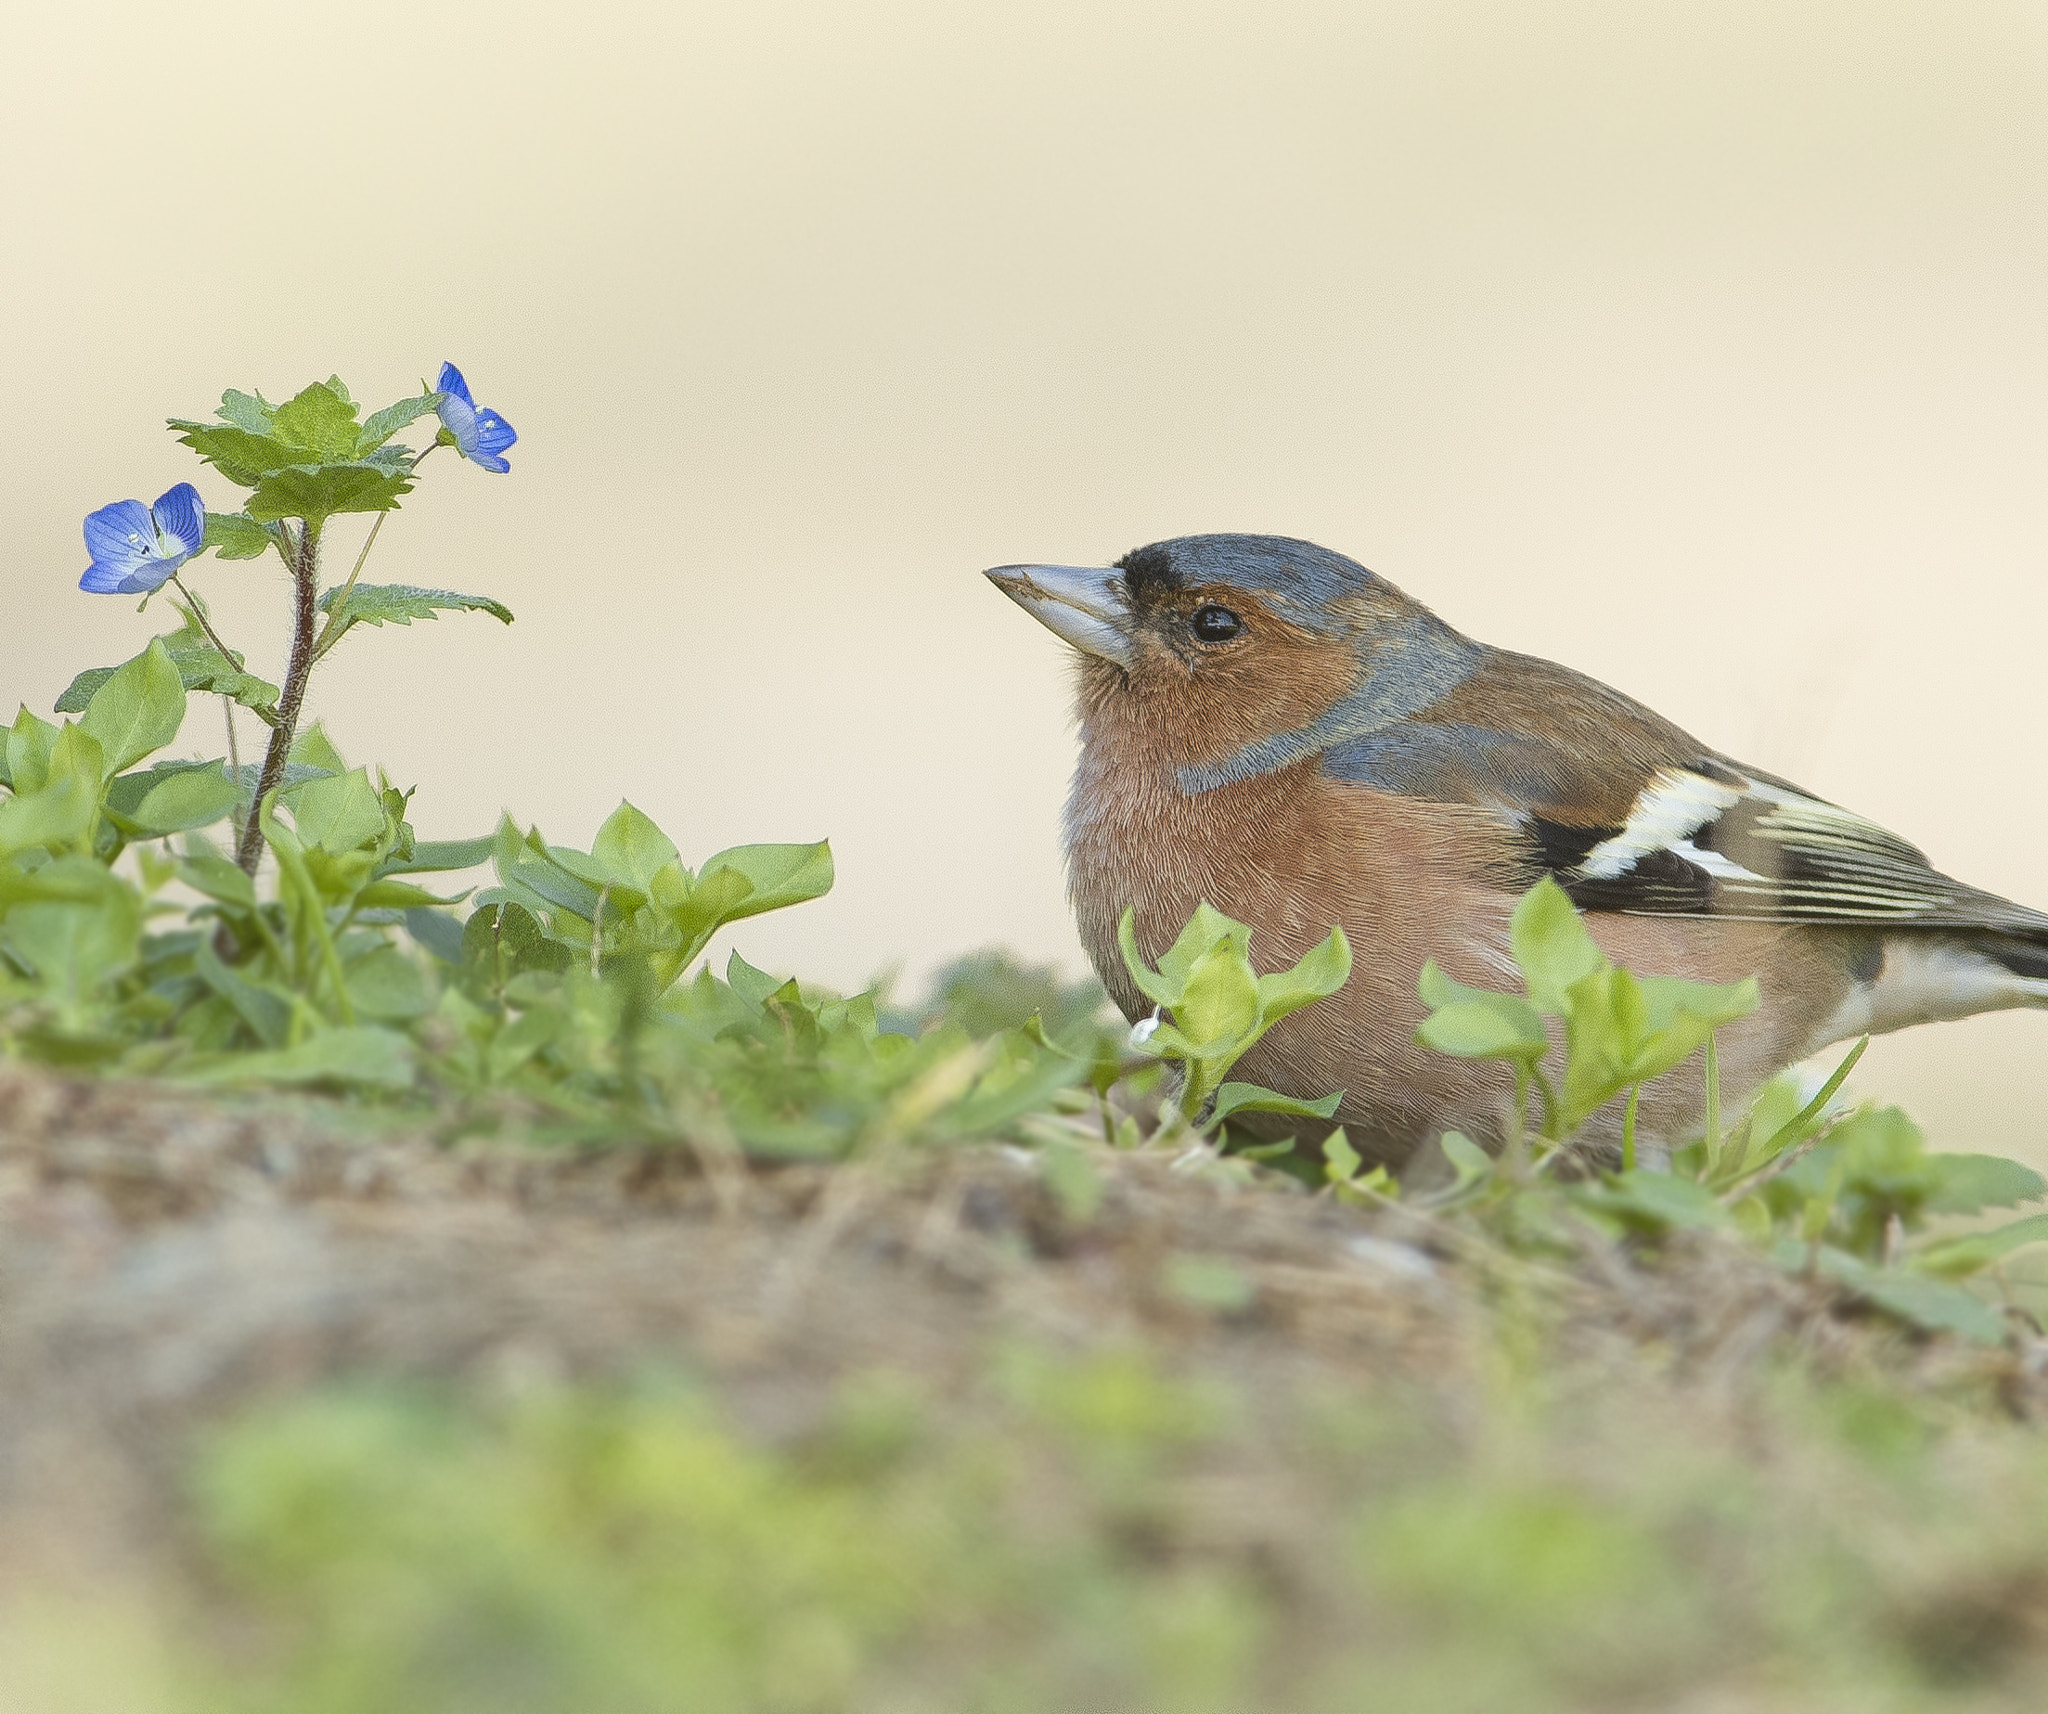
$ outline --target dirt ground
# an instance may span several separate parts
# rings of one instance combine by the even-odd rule
[[[1609,1250],[1590,1272],[1523,1268],[1508,1282],[1465,1239],[1422,1218],[1342,1206],[1211,1164],[1101,1151],[1081,1193],[1055,1194],[1033,1156],[992,1146],[902,1157],[846,1168],[723,1169],[707,1176],[687,1152],[569,1152],[513,1142],[447,1144],[323,1104],[246,1101],[60,1078],[0,1068],[0,1579],[133,1569],[164,1547],[185,1431],[256,1399],[343,1377],[418,1377],[495,1388],[679,1364],[712,1380],[747,1431],[775,1440],[801,1433],[850,1371],[883,1369],[916,1377],[943,1397],[1007,1338],[1075,1352],[1136,1339],[1259,1397],[1323,1378],[1377,1376],[1422,1389],[1455,1414],[1496,1345],[1501,1291],[1540,1299],[1549,1357],[1588,1381],[1663,1389],[1693,1413],[1733,1409],[1764,1351],[1790,1351],[1827,1369],[1874,1365],[1911,1386],[1972,1387],[2025,1415],[2048,1399],[2041,1351],[1986,1353],[1917,1340],[1832,1313],[1824,1288],[1794,1281],[1718,1242],[1639,1264]]]

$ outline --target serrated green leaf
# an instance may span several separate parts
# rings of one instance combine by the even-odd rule
[[[351,628],[359,624],[378,626],[386,624],[409,625],[415,621],[435,619],[441,611],[482,611],[509,625],[515,618],[509,608],[492,598],[403,585],[357,585],[347,591],[347,599],[338,616],[331,614],[335,603],[344,591],[341,585],[321,595],[320,610],[330,613],[329,647]]]
[[[267,431],[256,431],[234,424],[208,424],[172,418],[169,426],[178,431],[178,439],[219,470],[229,481],[252,489],[268,476],[302,460],[304,455]]]
[[[1240,1082],[1224,1082],[1217,1091],[1210,1119],[1218,1123],[1242,1112],[1263,1112],[1302,1117],[1332,1118],[1341,1104],[1343,1092],[1339,1091],[1315,1100],[1304,1100],[1287,1096],[1255,1084]]]
[[[1806,1243],[1781,1242],[1773,1253],[1780,1265],[1792,1271],[1803,1271],[1811,1260],[1820,1273],[1847,1288],[1853,1295],[1909,1323],[1935,1332],[1951,1332],[1978,1344],[1995,1345],[2003,1341],[2006,1323],[1999,1311],[1960,1285],[1902,1268],[1879,1268],[1830,1245],[1811,1251]]]
[[[438,395],[430,391],[398,401],[372,414],[364,423],[356,442],[355,451],[358,458],[364,458],[381,447],[402,429],[421,417],[434,412]]]
[[[246,510],[258,524],[297,517],[317,522],[333,515],[391,510],[414,485],[409,474],[387,470],[366,462],[329,463],[310,468],[294,465],[265,474],[255,484]]]
[[[354,461],[360,429],[353,403],[333,384],[313,383],[273,411],[271,434],[296,450],[298,464],[329,465]]]
[[[231,424],[252,434],[267,435],[272,431],[272,409],[260,394],[251,394],[229,389],[224,393],[216,414]]]
[[[160,639],[154,639],[141,655],[122,665],[94,691],[80,719],[79,728],[100,743],[107,775],[123,772],[141,758],[174,740],[186,712],[186,697],[181,674]]]
[[[267,528],[245,514],[208,512],[206,516],[203,550],[212,550],[221,560],[245,560],[259,557],[272,548],[278,540],[274,528]]]

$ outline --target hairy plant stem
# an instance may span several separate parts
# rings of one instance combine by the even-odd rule
[[[318,618],[318,561],[321,524],[316,520],[307,520],[295,539],[285,525],[285,557],[295,584],[295,619],[292,648],[270,739],[253,798],[252,809],[243,828],[236,855],[237,866],[253,877],[259,865],[264,845],[260,810],[266,796],[280,785],[290,753],[310,673]]]

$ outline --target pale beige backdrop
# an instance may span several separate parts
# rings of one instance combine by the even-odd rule
[[[0,254],[6,558],[0,689],[45,712],[74,669],[132,653],[158,619],[75,591],[86,510],[195,476],[211,503],[233,498],[159,428],[237,384],[279,396],[334,369],[379,404],[453,357],[522,434],[509,478],[441,467],[384,533],[376,576],[498,593],[519,612],[353,638],[315,697],[346,749],[420,785],[418,820],[437,837],[486,829],[502,804],[577,842],[627,793],[698,857],[734,840],[834,837],[842,881],[830,900],[744,934],[750,956],[845,983],[994,939],[1073,962],[1054,832],[1071,746],[1060,646],[981,583],[980,566],[1029,558],[1099,561],[1147,539],[1210,528],[1298,533],[1359,556],[1479,636],[1565,659],[1646,698],[1708,739],[1892,823],[1965,878],[2048,906],[2048,602],[2041,546],[2048,507],[2048,16],[2038,4],[1445,4],[843,4],[148,5],[12,4],[0,24]],[[2007,1016],[1881,1043],[1863,1085],[1907,1097],[1945,1143],[2016,1146],[2048,1107],[2048,1017]],[[272,564],[205,565],[202,586],[275,677],[284,592]],[[217,749],[211,707],[187,739]]]

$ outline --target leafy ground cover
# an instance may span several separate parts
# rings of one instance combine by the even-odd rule
[[[1537,887],[1513,922],[1520,993],[1471,990],[1424,970],[1428,1046],[1503,1064],[1517,1097],[1505,1138],[1445,1137],[1438,1172],[1397,1180],[1330,1124],[1340,1093],[1278,1093],[1230,1077],[1262,1032],[1341,987],[1358,955],[1338,930],[1292,969],[1262,968],[1246,927],[1205,906],[1155,964],[1124,932],[1124,958],[1158,1012],[1129,1032],[1102,1017],[1099,992],[987,954],[953,966],[916,1005],[701,957],[720,928],[818,898],[834,880],[825,844],[742,845],[693,865],[630,803],[576,847],[511,822],[470,841],[419,838],[410,793],[344,758],[309,713],[308,684],[336,645],[450,612],[512,617],[493,597],[361,581],[381,528],[437,446],[500,476],[517,436],[446,364],[435,385],[366,417],[337,378],[276,404],[248,392],[172,429],[246,500],[219,514],[188,484],[89,517],[87,591],[176,599],[177,627],[7,730],[0,800],[0,1710],[441,1710],[2025,1708],[2048,1688],[2048,1462],[2039,1433],[2048,1345],[2013,1260],[2048,1235],[2040,1176],[1996,1157],[1930,1153],[1907,1116],[1844,1096],[1854,1059],[1721,1112],[1714,1035],[1758,997],[1613,967],[1558,889]],[[184,576],[206,556],[278,562],[296,597],[282,683],[251,675]],[[1711,1097],[1698,1138],[1637,1137],[1641,1087],[1700,1055]],[[221,698],[228,755],[171,760],[197,696]],[[344,579],[323,569],[337,518],[371,520]],[[240,761],[238,720],[265,729],[261,762]],[[1599,1112],[1620,1114],[1616,1147],[1583,1139]],[[436,438],[416,453],[396,437],[431,416]]]

